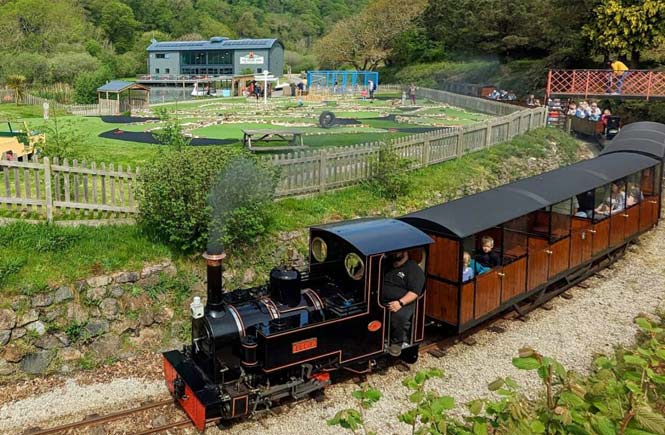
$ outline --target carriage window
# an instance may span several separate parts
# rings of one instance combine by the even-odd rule
[[[594,190],[592,190],[576,195],[575,199],[577,200],[578,208],[574,215],[577,217],[586,218],[590,218],[593,216],[594,204]]]
[[[523,216],[506,223],[503,227],[503,246],[504,250],[503,255],[503,265],[507,264],[521,257],[527,253],[528,237],[527,239],[528,221],[527,216]]]
[[[627,177],[626,184],[626,207],[631,207],[640,203],[644,199],[643,195],[641,191],[641,174],[638,172]]]
[[[624,180],[618,180],[607,185],[596,189],[595,199],[594,220],[596,221],[604,219],[625,209],[626,205],[626,184]]]
[[[609,217],[609,207],[610,189],[609,185],[605,185],[599,187],[595,189],[594,193],[594,197],[593,220],[596,222],[604,219]]]
[[[487,230],[465,239],[463,243],[463,254],[462,263],[463,281],[488,271],[492,268],[502,264],[502,246],[503,238],[502,229],[498,227]]]
[[[568,236],[570,233],[571,215],[575,213],[578,207],[575,206],[577,202],[576,197],[574,202],[572,198],[560,202],[551,206],[550,208],[551,218],[551,230],[550,239],[552,242]]]
[[[641,182],[642,190],[642,194],[647,195],[653,195],[655,191],[654,186],[654,172],[653,168],[649,168],[642,171],[642,184]]]
[[[662,179],[662,167],[663,166],[659,165],[655,167],[655,179],[656,183],[655,187],[655,191],[658,195],[661,191]]]
[[[316,261],[320,263],[325,261],[327,257],[328,250],[327,245],[324,240],[319,237],[315,237],[312,241],[311,249],[312,255]]]
[[[545,208],[534,212],[527,215],[528,221],[528,233],[535,236],[549,238],[551,219],[551,214],[547,208]]]
[[[349,277],[350,277],[354,280],[359,280],[363,278],[365,270],[364,263],[358,254],[354,253],[350,253],[346,255],[344,262],[345,269]]]

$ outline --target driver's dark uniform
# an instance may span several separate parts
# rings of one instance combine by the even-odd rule
[[[419,295],[421,294],[425,283],[425,276],[422,270],[414,260],[409,259],[404,264],[397,268],[390,269],[384,276],[381,300],[383,304],[398,300],[410,291]],[[400,344],[408,341],[407,337],[411,324],[411,319],[415,309],[415,301],[404,306],[396,312],[391,313],[391,344]]]

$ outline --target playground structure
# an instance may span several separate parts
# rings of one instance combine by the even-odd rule
[[[589,98],[593,97],[600,98],[606,98],[610,97],[644,99],[665,98],[665,71],[633,70],[626,71],[623,75],[619,76],[611,70],[549,70],[546,91],[547,97],[557,96],[580,97]]]
[[[45,135],[40,133],[32,132],[28,129],[27,121],[23,123],[24,127],[24,131],[16,131],[12,129],[11,123],[7,122],[9,130],[8,132],[0,132],[0,156],[4,155],[11,160],[28,157],[34,153],[37,145],[45,140]]]
[[[367,88],[369,82],[371,79],[376,87],[379,83],[379,73],[374,71],[336,70],[322,70],[320,71],[311,71],[307,72],[307,84],[310,95],[359,95],[362,88]]]

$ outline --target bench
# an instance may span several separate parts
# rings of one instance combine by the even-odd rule
[[[306,148],[303,141],[303,133],[298,130],[291,130],[283,129],[279,130],[265,129],[259,130],[243,130],[243,145],[248,147],[249,151],[270,151],[288,149],[293,149]],[[256,147],[252,145],[258,142],[271,142],[273,141],[288,142],[288,145],[284,146],[266,147]]]

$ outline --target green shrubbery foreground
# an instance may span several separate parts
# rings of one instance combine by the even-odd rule
[[[466,404],[467,416],[461,418],[450,415],[456,401],[450,396],[442,396],[425,388],[428,379],[444,376],[440,369],[422,370],[402,383],[412,391],[408,398],[414,407],[396,416],[398,420],[411,426],[411,434],[481,435],[490,434],[520,435],[541,434],[610,435],[665,435],[665,315],[657,322],[640,316],[635,322],[640,328],[636,345],[630,348],[617,348],[613,356],[598,356],[594,361],[590,376],[583,376],[565,369],[560,363],[529,348],[521,349],[512,362],[518,369],[532,371],[541,379],[542,391],[537,400],[528,399],[513,379],[506,377],[490,383],[488,387],[495,395],[491,398],[474,400]],[[361,430],[366,434],[371,433],[365,425],[364,415],[381,397],[381,392],[366,385],[352,394],[358,402],[358,409],[343,409],[328,421],[328,425],[338,425],[355,433]]]

